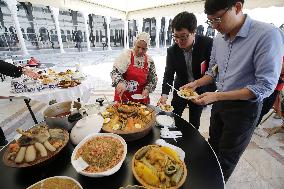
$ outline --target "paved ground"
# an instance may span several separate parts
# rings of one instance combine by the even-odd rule
[[[268,138],[254,134],[248,147],[241,158],[239,163],[232,176],[226,185],[226,188],[231,189],[283,189],[284,183],[284,134],[277,134]],[[83,67],[84,72],[88,73],[96,78],[95,84],[96,88],[96,93],[90,98],[90,103],[94,102],[96,98],[105,94],[111,101],[114,88],[110,87],[111,81],[109,75],[114,59],[120,54],[120,50],[113,51],[104,51],[84,52],[80,53],[74,52],[68,52],[64,54],[54,53],[43,54],[35,56],[43,62],[54,63],[65,69],[73,67],[76,63],[80,63]],[[0,125],[3,129],[8,139],[12,140],[16,134],[15,129],[19,127],[28,128],[34,124],[24,104],[23,100],[18,99],[11,102],[7,100],[0,100]],[[166,49],[150,49],[149,53],[153,58],[156,64],[159,81],[157,89],[151,96],[152,103],[155,104],[159,97],[161,88],[161,84],[165,63]],[[208,138],[208,130],[211,106],[209,106],[203,110],[200,131],[205,138]],[[259,132],[266,134],[267,129],[281,125],[282,121],[271,116],[264,124],[260,126]],[[38,120],[43,120],[42,111],[48,106],[40,102],[31,101],[32,108],[35,113]],[[186,109],[183,115],[184,119],[188,120],[188,110]]]

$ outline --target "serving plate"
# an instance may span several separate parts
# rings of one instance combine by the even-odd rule
[[[146,111],[150,113],[144,116],[147,122],[138,120],[138,122],[143,124],[143,127],[140,128],[132,127],[132,129],[126,129],[129,127],[125,126],[124,130],[114,128],[114,126],[116,122],[115,120],[120,118],[121,114],[117,113],[118,108],[114,107],[116,105],[112,105],[114,110],[113,115],[110,116],[111,119],[106,123],[102,126],[102,131],[109,133],[113,133],[117,134],[121,136],[127,141],[132,141],[137,140],[147,135],[155,124],[155,110],[151,107],[136,103],[140,107]],[[123,113],[131,119],[136,119],[135,113],[136,109],[135,111],[126,113]],[[144,117],[139,114],[138,117]],[[101,113],[105,115],[105,112]],[[128,120],[126,124],[127,126]],[[106,108],[107,109],[110,107]]]
[[[67,131],[63,129],[59,129],[63,131],[64,139],[63,141],[62,139],[62,145],[55,150],[54,152],[47,150],[47,156],[43,157],[41,157],[39,152],[37,150],[36,153],[36,158],[34,161],[30,162],[15,163],[16,162],[10,159],[11,148],[8,146],[3,156],[3,161],[5,165],[10,167],[21,168],[30,167],[45,163],[52,159],[56,157],[56,156],[67,144],[69,140],[69,135]],[[14,140],[10,145],[16,143],[16,140]],[[22,137],[23,137],[22,135],[19,139]]]
[[[74,179],[70,177],[64,176],[53,176],[55,177],[50,177],[42,180],[28,187],[27,189],[34,189],[43,188],[43,189],[45,188],[40,186],[45,186],[43,185],[48,184],[49,189],[50,188],[63,189],[69,188],[72,189],[83,189],[79,182]],[[60,183],[63,182],[69,181],[68,186],[67,183]],[[70,185],[72,183],[74,185]],[[62,184],[61,186],[59,185]],[[71,181],[71,183],[69,182]]]
[[[167,112],[172,112],[174,110],[173,106],[167,104],[163,105],[162,104],[157,107],[162,111]]]
[[[169,127],[173,126],[174,122],[174,118],[168,115],[157,115],[156,117],[156,121],[159,126],[165,127]]]
[[[134,154],[132,161],[132,171],[134,176],[138,182],[146,188],[149,189],[177,189],[181,187],[185,181],[187,176],[187,171],[185,163],[178,158],[178,156],[175,158],[163,152],[161,153],[164,155],[170,157],[171,162],[173,159],[175,163],[175,164],[180,166],[177,171],[170,176],[169,175],[169,179],[173,179],[172,178],[178,171],[182,173],[176,185],[167,187],[164,185],[162,185],[161,177],[156,176],[162,173],[163,171],[158,172],[160,173],[155,176],[155,178],[151,178],[151,171],[148,170],[149,166],[153,166],[154,168],[157,161],[153,161],[156,163],[152,164],[154,165],[150,164],[150,159],[149,162],[145,164],[143,158],[145,158],[146,157],[141,157],[141,154],[145,156],[148,152],[145,153],[145,150],[153,148],[159,149],[162,147],[158,145],[149,145],[141,148]],[[158,185],[160,186],[156,186],[153,184],[148,183],[140,177],[148,177],[148,182],[156,183],[158,178]],[[158,156],[152,156],[148,154],[148,157],[152,157],[154,158]],[[141,167],[139,172],[138,167]],[[162,159],[158,160],[162,162]],[[145,166],[140,166],[142,164]],[[145,175],[143,176],[141,174],[141,173]],[[142,170],[144,171],[140,172]]]
[[[82,140],[75,148],[72,153],[71,159],[71,163],[75,170],[80,174],[90,177],[102,177],[111,175],[118,171],[126,157],[127,151],[127,145],[124,139],[118,135],[110,133],[95,133],[89,135]],[[87,167],[88,169],[89,167],[88,163],[84,160],[82,156],[81,157],[77,154],[81,147],[86,143],[91,141],[97,138],[98,137],[107,137],[106,139],[110,137],[115,139],[119,141],[123,146],[123,153],[121,158],[117,164],[109,169],[105,171],[99,172],[90,172],[86,171]],[[98,150],[96,150],[96,153],[99,153]],[[103,155],[99,156],[103,158]],[[94,156],[96,155],[95,153]]]
[[[194,92],[196,91],[192,92],[195,94],[191,96],[185,96],[180,92],[182,91],[178,91],[177,93],[179,97],[183,98],[187,100],[191,100],[195,99],[199,96],[198,93]]]
[[[146,99],[144,98],[146,97],[141,94],[133,94],[131,97],[136,100],[137,100]]]

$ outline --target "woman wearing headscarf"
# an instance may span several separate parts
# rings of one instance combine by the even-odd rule
[[[145,32],[139,33],[134,41],[134,45],[133,49],[126,50],[115,60],[111,74],[112,82],[112,86],[115,87],[115,93],[114,100],[117,101],[128,101],[128,100],[141,103],[148,104],[150,103],[149,94],[155,90],[157,83],[157,76],[155,67],[153,59],[148,55],[146,53],[150,44],[150,38],[149,34]],[[135,94],[142,94],[143,99],[133,99],[131,96]]]

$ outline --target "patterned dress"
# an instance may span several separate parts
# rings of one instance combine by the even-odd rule
[[[131,50],[126,50],[116,59],[114,63],[113,68],[110,74],[112,79],[112,87],[116,87],[119,82],[124,82],[127,86],[127,82],[128,81],[124,80],[123,75],[127,70],[130,64],[131,54]],[[147,84],[145,88],[146,89],[151,93],[155,90],[157,83],[157,76],[154,62],[152,58],[150,56],[146,55],[148,60],[149,73],[147,77]],[[144,66],[144,57],[138,57],[134,56],[134,66],[139,68],[143,68]]]

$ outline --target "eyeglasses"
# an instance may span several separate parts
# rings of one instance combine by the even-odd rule
[[[205,22],[207,24],[211,26],[214,24],[219,24],[223,21],[221,21],[222,18],[227,12],[230,8],[227,8],[225,12],[218,17],[217,18],[209,19]]]
[[[175,34],[172,34],[172,39],[173,37],[174,41],[180,40],[181,41],[186,41],[189,37],[194,35],[194,33],[190,33],[185,35],[179,36]]]

